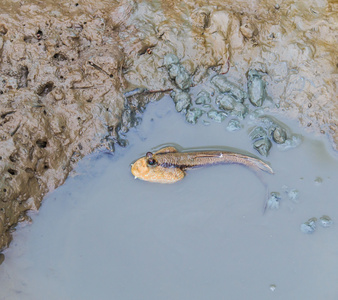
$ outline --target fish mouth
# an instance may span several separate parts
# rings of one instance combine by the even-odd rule
[[[132,165],[131,163],[131,172],[135,179],[140,178],[138,175],[141,175],[138,173],[140,173],[137,167],[137,164],[136,166],[134,162]]]

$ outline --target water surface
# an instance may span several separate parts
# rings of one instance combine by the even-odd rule
[[[337,198],[338,162],[324,140],[310,136],[288,120],[284,120],[292,130],[305,136],[300,147],[284,152],[278,151],[275,146],[267,159],[275,171],[275,175],[265,174],[257,175],[245,167],[236,165],[224,165],[188,171],[184,180],[172,185],[153,184],[134,179],[130,172],[130,163],[154,147],[164,144],[177,144],[185,148],[228,146],[254,153],[245,128],[237,132],[227,132],[226,123],[193,126],[186,123],[182,115],[176,113],[170,98],[148,105],[141,125],[127,134],[130,144],[126,149],[117,149],[115,155],[100,151],[85,158],[64,185],[46,197],[38,214],[33,215],[33,225],[18,229],[10,247],[5,253],[6,259],[0,268],[0,299],[257,299],[337,299],[338,263],[338,244],[336,223],[329,228],[318,227],[312,235],[300,232],[300,224],[313,217],[328,215],[337,223],[338,217],[338,205]],[[279,209],[263,211],[266,194],[265,183],[269,190],[279,192],[282,198]],[[299,190],[299,199],[291,201],[285,192],[292,189]]]

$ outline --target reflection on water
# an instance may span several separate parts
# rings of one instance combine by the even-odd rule
[[[131,144],[126,150],[117,149],[115,156],[103,152],[91,155],[82,161],[73,175],[65,184],[46,198],[39,213],[33,216],[34,224],[16,231],[14,241],[6,252],[6,259],[0,268],[1,299],[226,299],[305,299],[333,299],[338,296],[336,287],[338,260],[337,228],[335,224],[328,228],[318,226],[313,234],[302,233],[299,226],[310,218],[329,215],[335,223],[338,219],[338,207],[336,190],[338,160],[333,158],[321,140],[314,140],[304,133],[304,142],[297,148],[284,152],[273,149],[268,158],[276,175],[263,174],[259,177],[248,169],[239,165],[218,166],[189,171],[184,180],[172,185],[153,184],[134,179],[130,172],[130,163],[154,147],[168,143],[178,144],[185,148],[194,147],[229,146],[254,153],[246,128],[233,132],[227,132],[225,123],[193,126],[186,123],[181,115],[176,114],[172,100],[166,99],[148,106],[141,125],[127,134]],[[265,197],[264,181],[270,191],[281,193],[280,208],[262,213]],[[299,198],[288,197],[293,189],[299,192]],[[301,132],[294,124],[284,120],[296,132]]]

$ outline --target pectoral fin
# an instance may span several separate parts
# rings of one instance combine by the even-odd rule
[[[175,147],[171,146],[167,147],[165,147],[157,151],[155,154],[166,153],[170,153],[177,152],[177,149]]]
[[[156,176],[153,181],[153,182],[164,183],[174,183],[184,178],[185,176],[185,172],[179,168],[163,168],[164,169],[160,172],[160,176]],[[160,168],[162,169],[162,167],[158,167]]]

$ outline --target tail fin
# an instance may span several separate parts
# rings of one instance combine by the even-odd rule
[[[266,172],[271,174],[275,174],[273,170],[268,164],[257,158],[252,157],[244,155],[242,155],[236,154],[237,158],[235,162],[249,166],[252,168],[257,170],[258,169]]]
[[[272,168],[266,163],[261,160],[255,158],[251,158],[252,160],[252,161],[256,167],[263,171],[267,172],[271,174],[274,174],[274,172]]]

